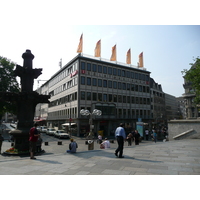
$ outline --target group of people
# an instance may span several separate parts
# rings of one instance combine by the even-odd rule
[[[35,122],[34,127],[31,128],[29,132],[29,138],[30,150],[29,148],[30,152],[30,159],[37,159],[34,156],[34,154],[37,150],[38,146],[37,145],[39,141],[40,143],[40,138],[41,138],[40,134],[37,128],[38,124],[36,123]],[[69,145],[69,150],[65,151],[68,153],[76,153],[76,150],[78,147],[77,143],[75,142],[73,138],[70,139],[71,143]],[[38,147],[41,148],[41,146]]]

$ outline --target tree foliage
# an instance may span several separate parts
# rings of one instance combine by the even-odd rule
[[[189,70],[184,69],[182,72],[186,81],[191,84],[191,86],[194,90],[195,95],[196,95],[195,99],[195,103],[198,104],[200,103],[200,60],[198,56],[195,60],[194,58],[194,63],[190,63],[191,67]]]
[[[11,61],[4,57],[0,56],[0,92],[13,92],[18,93],[19,91],[19,83],[18,83],[16,78],[14,75],[14,70],[15,64]],[[13,100],[13,102],[7,101],[0,96],[0,120],[2,116],[2,115],[8,112],[15,114],[16,110],[16,104]]]

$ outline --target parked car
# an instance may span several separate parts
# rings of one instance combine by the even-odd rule
[[[42,133],[46,133],[47,129],[47,126],[40,126],[40,132]]]
[[[53,128],[47,128],[46,134],[49,135],[53,135],[54,136],[56,132],[57,131]]]
[[[65,132],[62,130],[57,130],[55,134],[55,137],[69,139],[70,138],[69,134]]]

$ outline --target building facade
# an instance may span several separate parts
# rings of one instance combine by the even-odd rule
[[[153,78],[150,78],[150,82],[151,98],[151,111],[152,125],[155,126],[160,127],[166,125],[166,120],[167,118],[166,113],[165,98],[165,94],[162,90],[162,86],[159,84],[155,82]]]
[[[136,66],[126,64],[94,57],[79,54],[62,68],[37,90],[38,93],[51,95],[50,104],[40,104],[36,107],[35,118],[40,121],[45,120],[47,126],[60,128],[62,124],[77,125],[74,133],[78,136],[82,136],[89,132],[89,121],[90,117],[93,117],[94,131],[97,135],[99,131],[105,136],[110,136],[114,135],[114,131],[121,121],[126,124],[126,129],[135,128],[135,124],[139,117],[144,122],[148,123],[151,119],[151,107],[150,84],[150,73],[144,68],[140,68]],[[83,116],[79,113],[81,109],[88,109],[91,113],[95,109],[101,110],[103,115],[99,116]]]

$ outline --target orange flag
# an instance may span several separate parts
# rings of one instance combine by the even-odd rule
[[[143,53],[142,51],[139,55],[139,67],[143,67]]]
[[[96,45],[95,50],[95,57],[101,57],[101,40],[99,40]]]
[[[112,54],[110,60],[111,61],[116,61],[116,46],[115,44],[112,48]]]
[[[131,64],[131,50],[130,48],[127,52],[126,61],[127,64]]]
[[[80,41],[77,49],[77,53],[82,53],[83,43],[83,33],[80,38]]]

